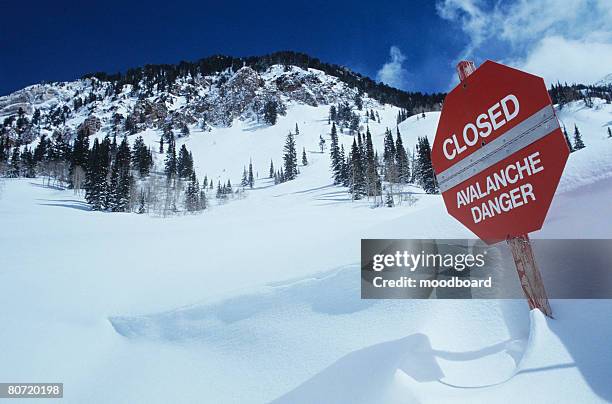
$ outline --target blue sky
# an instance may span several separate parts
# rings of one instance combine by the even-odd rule
[[[0,95],[43,80],[71,80],[93,71],[115,72],[149,63],[173,63],[183,60],[193,60],[217,53],[237,56],[258,55],[280,50],[303,51],[328,62],[342,64],[371,77],[404,89],[432,92],[448,90],[454,80],[454,65],[459,58],[466,57],[480,62],[487,58],[508,62],[543,75],[549,80],[562,79],[573,81],[595,80],[604,73],[612,73],[612,60],[605,57],[612,43],[608,27],[612,11],[611,2],[604,0],[568,0],[544,7],[552,0],[538,2],[541,6],[525,0],[495,3],[483,0],[391,1],[244,1],[149,1],[143,4],[114,0],[102,2],[5,2],[1,11],[0,44]],[[597,71],[592,72],[584,58],[594,52],[605,55],[597,60]]]

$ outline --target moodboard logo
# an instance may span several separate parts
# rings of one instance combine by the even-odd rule
[[[457,239],[418,239],[402,240],[380,239],[363,239],[361,247],[361,294],[363,299],[425,299],[429,298],[446,299],[523,299],[523,293],[517,277],[514,262],[511,253],[505,244],[488,245],[479,240]],[[550,298],[566,299],[612,298],[612,240],[536,240],[532,243]]]

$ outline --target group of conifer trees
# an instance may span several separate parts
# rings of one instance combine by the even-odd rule
[[[336,184],[340,184],[347,187],[355,200],[361,199],[365,196],[376,196],[381,195],[382,191],[378,163],[378,157],[373,147],[372,143],[371,134],[368,127],[365,136],[358,132],[353,139],[353,143],[350,150],[346,152],[343,145],[339,142],[337,129],[334,121],[332,124],[330,136],[330,148],[331,166],[334,182]]]
[[[289,132],[286,138],[282,157],[283,164],[279,170],[275,170],[274,164],[272,160],[270,161],[269,178],[273,178],[275,184],[277,184],[293,180],[297,177],[299,173],[297,153],[295,138],[295,136],[299,135],[299,129],[296,123],[295,133]],[[305,147],[302,151],[301,161],[303,166],[309,165],[305,149]]]
[[[56,130],[50,140],[44,134],[40,137],[39,142],[34,148],[27,146],[22,148],[19,141],[13,142],[6,136],[0,136],[0,174],[9,177],[25,177],[32,178],[40,175],[44,175],[61,183],[69,181],[69,169],[74,166],[72,146],[67,142],[67,136]]]
[[[111,140],[107,134],[100,142],[96,137],[90,150],[89,145],[89,138],[85,133],[77,135],[73,148],[73,158],[74,164],[71,169],[74,188],[80,189],[78,172],[85,171],[85,199],[93,210],[106,210],[114,212],[127,212],[132,211],[137,201],[137,197],[135,185],[135,175],[141,178],[148,176],[153,166],[153,158],[151,150],[145,145],[141,136],[136,139],[132,148],[128,145],[127,137],[122,138],[121,144],[117,144],[116,136]]]
[[[209,184],[207,176],[205,177],[201,186],[194,169],[194,161],[192,153],[187,148],[185,144],[182,145],[177,154],[176,147],[176,141],[173,131],[167,130],[160,140],[160,153],[163,149],[163,145],[166,144],[166,154],[164,166],[166,201],[164,204],[166,212],[169,205],[171,211],[177,212],[176,201],[181,193],[185,182],[187,184],[184,191],[184,206],[186,211],[191,212],[197,212],[207,208],[207,204],[206,189]],[[212,178],[209,185],[212,190]],[[143,195],[141,199],[145,199]]]
[[[393,194],[393,184],[404,184],[415,183],[419,185],[428,193],[437,193],[438,189],[431,161],[431,151],[427,137],[418,139],[415,156],[411,159],[405,149],[399,129],[396,129],[396,139],[394,140],[391,130],[387,129],[385,133],[382,161],[373,147],[372,137],[368,126],[365,135],[359,132],[354,136],[352,146],[348,152],[344,150],[344,145],[339,142],[338,133],[335,123],[332,123],[330,135],[330,147],[331,167],[334,183],[347,187],[355,201],[367,197],[382,197],[383,189],[383,179],[387,184],[387,194]],[[391,205],[388,199],[394,197],[388,195],[387,205]]]
[[[565,126],[563,128],[563,133],[569,149],[571,153],[586,147],[582,139],[581,133],[577,125],[575,123],[574,128],[574,135],[573,133],[574,142],[571,141]],[[609,127],[608,129],[608,136],[612,138],[612,134]]]

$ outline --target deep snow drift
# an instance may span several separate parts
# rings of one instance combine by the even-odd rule
[[[0,317],[4,321],[0,333],[0,381],[64,382],[66,402],[299,402],[491,402],[512,400],[522,402],[583,402],[612,401],[612,388],[608,381],[612,366],[612,326],[608,323],[611,301],[552,301],[557,320],[547,320],[538,312],[529,313],[525,301],[366,301],[359,299],[359,242],[360,238],[470,237],[470,233],[446,213],[440,196],[416,193],[416,204],[373,209],[368,201],[352,202],[344,189],[331,185],[328,156],[317,152],[319,135],[327,133],[326,107],[293,106],[275,127],[254,129],[247,122],[182,139],[194,153],[198,174],[239,181],[243,165],[252,157],[260,176],[246,198],[215,206],[201,214],[160,219],[143,215],[91,212],[80,196],[68,191],[41,186],[41,180],[5,180],[0,199]],[[574,120],[581,128],[587,148],[572,154],[543,230],[534,237],[581,238],[612,237],[608,211],[612,193],[612,139],[605,139],[605,124],[611,120],[611,106],[600,104],[592,111],[577,102],[561,111],[560,117],[571,132]],[[265,174],[271,157],[280,156],[284,135],[299,123],[298,150],[306,146],[310,163],[296,180],[274,186]],[[425,119],[412,117],[399,126],[409,150],[418,136],[434,136],[438,113],[427,113]],[[381,106],[382,124],[371,124],[375,147],[381,149],[384,127],[393,125],[397,109]],[[158,140],[159,133],[145,133],[148,143]],[[341,134],[340,139],[348,146],[353,137]]]

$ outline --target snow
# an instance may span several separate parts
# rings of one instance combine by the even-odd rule
[[[374,209],[368,201],[352,202],[344,189],[331,185],[328,153],[318,153],[319,135],[328,135],[327,107],[292,104],[274,127],[236,120],[232,127],[203,132],[191,127],[191,136],[177,140],[193,151],[198,176],[238,182],[250,158],[260,176],[245,198],[210,208],[202,214],[161,218],[132,214],[90,212],[79,194],[42,185],[41,179],[6,179],[0,197],[0,312],[3,326],[0,330],[0,381],[64,382],[65,402],[343,402],[507,402],[509,396],[515,402],[612,402],[612,389],[608,380],[612,367],[612,327],[608,322],[612,301],[551,301],[556,320],[545,319],[537,310],[530,313],[524,300],[425,301],[360,300],[359,286],[360,238],[472,237],[468,231],[447,214],[440,196],[417,193],[416,204]],[[612,139],[605,139],[605,125],[612,120],[611,106],[599,103],[590,111],[578,102],[558,112],[569,131],[576,121],[588,147],[571,155],[543,230],[533,236],[555,238],[611,238],[612,227],[606,217],[612,195]],[[270,158],[279,165],[284,138],[299,123],[298,150],[305,146],[310,163],[295,180],[275,186],[267,177]],[[439,113],[428,112],[425,119],[414,116],[399,125],[406,149],[412,149],[418,136],[434,137]],[[376,148],[381,150],[385,127],[395,128],[396,107],[377,106],[383,124],[369,122]],[[159,131],[149,130],[142,134],[151,146],[159,139]],[[339,136],[346,148],[353,140],[346,133]]]

